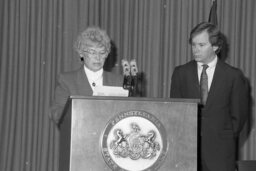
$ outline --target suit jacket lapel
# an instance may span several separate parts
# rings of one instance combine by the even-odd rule
[[[103,85],[108,86],[118,86],[118,81],[117,83],[118,78],[117,80],[116,75],[114,75],[110,72],[103,71]]]
[[[225,81],[223,75],[225,68],[223,67],[223,63],[219,60],[218,59],[213,77],[212,83],[210,89],[207,100],[206,107],[210,105],[211,104],[213,99],[214,99],[215,95],[219,90],[221,87],[223,82],[224,83]]]
[[[104,71],[103,72],[103,85],[107,86],[105,85],[112,85],[110,83],[110,79],[108,73]]]
[[[81,95],[86,95],[84,96],[92,95],[93,93],[92,89],[91,88],[90,84],[86,75],[83,67],[80,67],[82,68],[78,71],[77,75],[78,89],[78,93]]]
[[[189,82],[192,84],[190,85],[186,85],[191,88],[191,91],[189,92],[193,92],[193,93],[192,97],[196,98],[200,98],[200,88],[198,76],[197,62],[195,61],[193,61],[191,67],[192,67],[189,71],[191,75],[190,74],[189,79],[192,79]]]

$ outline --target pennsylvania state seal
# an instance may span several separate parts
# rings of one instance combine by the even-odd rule
[[[161,122],[153,115],[147,112],[143,111],[125,111],[114,116],[107,124],[103,132],[101,139],[101,147],[102,155],[104,159],[107,164],[112,170],[133,171],[137,171],[156,170],[160,167],[166,156],[168,149],[168,140],[165,129]]]

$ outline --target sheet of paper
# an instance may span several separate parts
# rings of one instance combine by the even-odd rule
[[[97,88],[96,86],[93,92],[93,96],[115,96],[128,97],[129,93],[129,91],[124,89],[122,88],[124,87],[108,86],[98,86]]]

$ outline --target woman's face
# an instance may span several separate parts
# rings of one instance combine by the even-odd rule
[[[89,69],[95,72],[98,71],[103,68],[105,61],[108,55],[108,52],[107,52],[105,47],[104,46],[100,47],[95,46],[91,46],[91,47],[84,48],[83,51],[80,56],[84,58],[84,65]]]

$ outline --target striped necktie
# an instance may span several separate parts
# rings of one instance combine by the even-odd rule
[[[206,70],[209,66],[205,64],[201,66],[203,66],[202,74],[201,72],[200,85],[200,90],[201,100],[201,104],[205,105],[207,100],[208,94],[208,77],[206,71]]]

